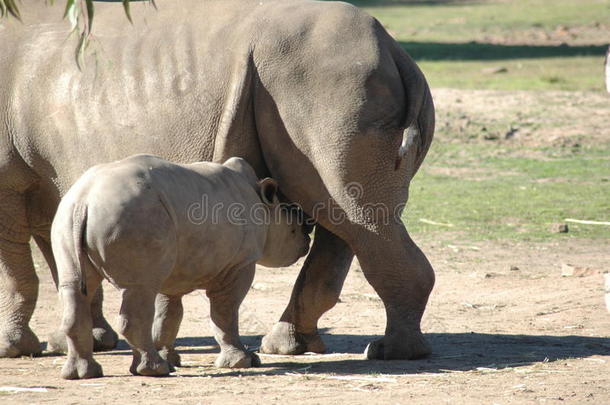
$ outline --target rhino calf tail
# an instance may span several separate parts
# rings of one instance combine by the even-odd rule
[[[83,295],[87,296],[87,287],[85,273],[86,257],[85,246],[85,242],[87,218],[87,205],[77,204],[73,211],[73,236],[74,250],[76,254],[76,275],[80,285],[80,290]]]

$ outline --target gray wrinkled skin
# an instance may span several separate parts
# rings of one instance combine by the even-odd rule
[[[127,23],[120,3],[96,3],[95,33],[97,56],[89,54],[82,74],[75,67],[73,43],[65,42],[68,27],[61,19],[64,5],[42,8],[40,3],[28,0],[21,7],[25,24],[2,20],[0,32],[0,303],[0,357],[40,352],[39,341],[27,325],[36,302],[38,284],[27,241],[33,236],[54,270],[49,238],[50,225],[61,196],[84,171],[95,164],[117,160],[136,153],[150,153],[175,162],[204,161],[222,162],[234,155],[248,160],[260,178],[270,176],[277,180],[286,199],[300,204],[318,223],[312,249],[299,276],[286,310],[260,346],[263,352],[295,354],[325,349],[316,329],[319,317],[335,305],[354,254],[358,257],[364,273],[385,304],[387,319],[385,336],[369,345],[367,357],[383,359],[419,358],[430,351],[420,330],[420,320],[434,282],[434,272],[397,217],[386,220],[365,214],[366,204],[378,204],[393,213],[407,200],[409,184],[429,148],[434,129],[434,106],[422,72],[376,20],[349,4],[303,0],[182,0],[177,11],[166,7],[170,0],[158,1],[159,11],[142,3],[132,4],[134,27]],[[96,347],[107,347],[117,340],[101,313],[100,297],[92,299],[92,318]],[[182,312],[160,301],[157,310]]]
[[[242,368],[260,364],[256,355],[247,352],[240,341],[238,331],[238,309],[252,283],[256,261],[277,267],[289,266],[308,252],[309,238],[297,217],[280,204],[276,194],[278,184],[268,177],[257,184],[255,172],[242,158],[231,158],[223,165],[212,163],[177,165],[151,155],[137,155],[123,160],[93,167],[79,179],[60,202],[51,230],[53,252],[58,268],[59,293],[63,304],[62,330],[67,336],[68,358],[62,370],[62,377],[68,379],[100,377],[102,373],[101,366],[92,358],[93,342],[89,292],[94,292],[105,278],[121,291],[120,329],[135,353],[130,371],[135,375],[158,376],[170,374],[172,365],[179,365],[179,358],[174,349],[175,334],[167,334],[168,329],[177,332],[180,318],[155,319],[155,298],[159,293],[173,306],[180,306],[181,296],[197,289],[205,289],[210,301],[211,325],[221,352],[215,364],[219,367]],[[152,332],[153,320],[166,335],[157,338],[162,354],[156,350]],[[203,204],[201,215],[194,215],[192,207]]]

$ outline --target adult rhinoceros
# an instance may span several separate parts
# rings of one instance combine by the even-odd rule
[[[409,236],[398,215],[408,196],[408,186],[429,148],[434,129],[434,108],[427,83],[417,66],[375,19],[349,4],[300,0],[182,0],[178,2],[158,1],[158,11],[143,4],[131,5],[135,26],[128,26],[120,3],[96,3],[95,38],[82,73],[74,64],[74,46],[66,43],[67,27],[61,20],[62,7],[42,8],[28,0],[22,7],[24,23],[1,21],[0,35],[0,356],[16,356],[40,352],[39,341],[28,325],[37,299],[38,282],[28,242],[33,237],[54,270],[49,241],[50,224],[60,199],[77,177],[92,165],[146,152],[178,162],[204,160],[223,161],[232,155],[245,158],[261,176],[270,175],[277,179],[287,199],[298,204],[318,222],[313,247],[300,273],[286,311],[262,343],[262,352],[292,354],[325,350],[317,331],[317,319],[335,304],[354,254],[358,257],[365,276],[383,300],[388,320],[384,337],[368,345],[368,358],[390,359],[417,358],[430,352],[420,330],[420,320],[435,279],[430,263]],[[115,345],[116,336],[101,314],[101,294],[92,307],[97,348]],[[170,297],[158,297],[157,316],[181,316],[181,302]]]

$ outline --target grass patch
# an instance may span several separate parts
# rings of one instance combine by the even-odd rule
[[[597,0],[527,0],[491,1],[487,0],[471,1],[360,0],[350,2],[362,8],[377,18],[401,40],[406,36],[421,38],[437,42],[461,42],[473,40],[486,36],[497,35],[532,29],[554,30],[561,25],[566,26],[600,24],[607,24],[610,17],[610,5],[607,1]]]
[[[403,218],[413,234],[441,231],[446,235],[453,234],[455,239],[488,240],[506,239],[521,240],[544,240],[556,238],[610,238],[610,228],[606,226],[593,226],[570,224],[570,233],[558,234],[549,231],[550,225],[571,218],[607,221],[610,216],[610,149],[599,150],[591,156],[587,154],[574,154],[556,159],[549,154],[544,160],[519,156],[519,151],[507,149],[503,155],[492,154],[493,147],[477,144],[436,145],[420,175],[416,176],[411,186],[411,197]],[[454,225],[450,227],[430,225],[420,222],[421,218]]]
[[[525,90],[604,91],[605,87],[602,74],[603,57],[569,57],[571,58],[517,59],[505,61],[428,61],[424,60],[417,62],[424,72],[431,87],[441,87],[471,89],[514,90]],[[505,68],[507,72],[497,73],[486,73],[486,69],[491,69],[497,67]]]

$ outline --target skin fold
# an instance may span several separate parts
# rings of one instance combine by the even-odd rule
[[[127,25],[121,3],[97,2],[93,37],[82,73],[74,64],[74,48],[65,42],[68,28],[61,20],[63,4],[44,8],[32,0],[25,0],[21,7],[24,23],[5,21],[0,32],[0,210],[0,356],[16,356],[41,352],[39,342],[28,324],[36,302],[38,284],[28,244],[32,235],[45,254],[53,272],[56,267],[49,252],[51,222],[61,198],[81,174],[96,164],[118,160],[137,153],[150,153],[174,162],[210,161],[223,162],[233,155],[246,159],[260,179],[269,176],[277,181],[286,200],[297,204],[317,223],[314,242],[285,311],[262,343],[262,352],[294,354],[325,349],[317,330],[317,319],[335,304],[354,254],[358,257],[364,273],[385,304],[387,324],[384,336],[367,347],[368,358],[403,359],[425,356],[430,350],[421,332],[419,323],[435,280],[427,258],[413,242],[399,217],[408,196],[409,183],[425,157],[434,133],[434,107],[426,80],[416,65],[375,19],[349,4],[303,0],[183,0],[177,8],[168,0],[158,2],[158,11],[139,2],[132,5],[133,26]],[[95,348],[112,347],[117,338],[102,316],[100,296],[90,296]],[[157,309],[181,312],[173,306],[159,303]],[[58,336],[49,340],[50,346],[66,345]]]

